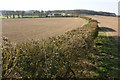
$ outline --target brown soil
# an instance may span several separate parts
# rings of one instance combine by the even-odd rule
[[[3,34],[2,32],[3,36],[4,36],[8,37],[10,41],[15,42],[22,42],[27,41],[33,39],[35,40],[40,39],[40,40],[42,39],[46,39],[46,38],[60,35],[66,32],[67,31],[74,29],[78,28],[76,27],[81,27],[83,25],[84,21],[83,19],[77,18],[25,18],[23,19],[3,19],[2,24],[2,30]]]

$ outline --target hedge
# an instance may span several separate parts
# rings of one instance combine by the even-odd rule
[[[82,27],[69,31],[62,35],[56,37],[52,37],[46,40],[30,41],[29,41],[25,43],[15,45],[13,44],[5,38],[3,38],[2,57],[3,55],[2,61],[3,59],[2,72],[2,77],[5,78],[67,78],[80,77],[84,76],[82,74],[83,70],[82,70],[84,67],[80,62],[81,59],[88,54],[92,53],[92,48],[94,44],[94,39],[97,37],[98,33],[98,24],[96,20],[94,20],[90,19],[87,24],[86,24]]]

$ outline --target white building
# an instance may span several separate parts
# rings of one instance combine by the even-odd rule
[[[56,17],[65,16],[67,14],[63,13],[51,13],[47,16],[52,17]]]

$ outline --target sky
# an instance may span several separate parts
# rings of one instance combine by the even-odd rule
[[[0,10],[64,10],[83,9],[92,10],[99,11],[112,12],[118,14],[118,4],[119,0],[0,0]]]

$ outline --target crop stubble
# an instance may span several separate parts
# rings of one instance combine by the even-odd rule
[[[63,34],[68,31],[73,30],[71,29],[75,29],[82,26],[84,22],[84,20],[80,18],[27,18],[29,19],[25,18],[23,19],[3,19],[3,23],[2,21],[3,27],[2,25],[3,30],[2,28],[3,32],[2,30],[3,36],[4,36],[8,37],[10,41],[15,42],[22,42],[27,41],[32,39],[36,40],[39,39],[39,40],[48,38],[49,37],[57,36]]]

